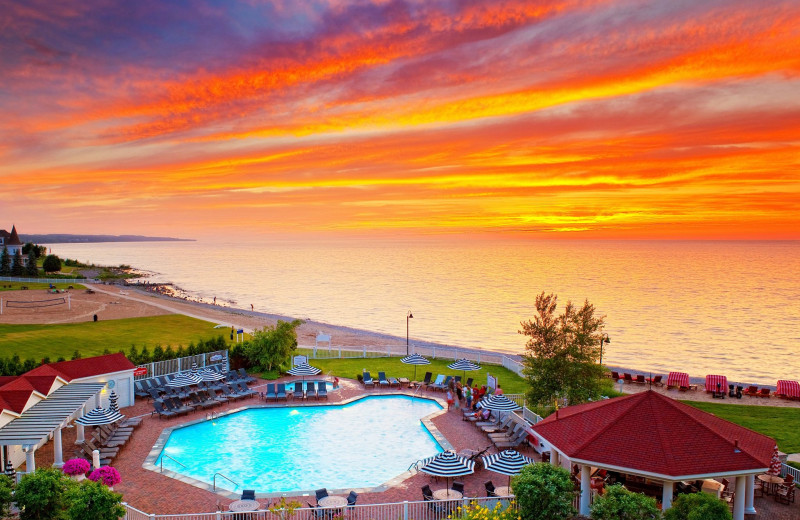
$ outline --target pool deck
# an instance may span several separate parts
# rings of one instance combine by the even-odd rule
[[[121,410],[125,416],[145,415],[144,421],[118,455],[112,464],[122,475],[122,482],[113,488],[123,495],[123,501],[146,513],[164,514],[215,512],[218,507],[226,511],[233,498],[209,491],[142,467],[165,428],[172,427],[202,419],[209,410],[200,410],[180,417],[165,419],[149,415],[153,405],[145,399],[137,399],[135,405]],[[486,436],[471,424],[462,420],[460,409],[442,413],[432,419],[433,424],[456,451],[467,449],[481,450],[491,444]],[[359,493],[359,504],[399,502],[406,500],[421,500],[421,487],[428,483],[433,489],[445,487],[445,482],[418,472],[403,479],[395,479],[384,492]],[[747,517],[779,520],[800,518],[800,500],[788,506],[776,503],[770,497],[754,499],[758,514]],[[328,402],[334,404],[348,401],[360,396],[397,393],[397,390],[365,390],[357,381],[340,379],[341,390],[328,392]],[[480,468],[472,475],[457,478],[465,483],[466,495],[485,496],[484,482],[491,479],[496,486],[505,485],[507,477]],[[249,406],[263,405],[265,401],[259,398],[252,398],[222,405],[211,410],[221,413]],[[76,428],[62,429],[64,460],[72,458]],[[53,461],[53,441],[36,451],[37,466],[50,466]],[[287,500],[296,500],[304,506],[315,501],[314,495],[287,496]],[[523,447],[519,451],[537,461],[541,458],[531,447]],[[420,390],[419,396],[443,398],[441,392]],[[267,381],[259,380],[251,387],[262,392]],[[276,499],[258,499],[265,506]],[[296,378],[286,377],[277,382],[291,381]],[[488,453],[497,453],[493,447]],[[344,435],[348,432],[331,432]]]

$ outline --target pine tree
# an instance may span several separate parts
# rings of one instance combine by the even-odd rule
[[[12,264],[11,269],[12,276],[22,276],[25,272],[21,250],[17,248],[14,256]]]
[[[11,273],[11,260],[6,246],[4,246],[2,252],[0,255],[0,276],[9,276]]]
[[[37,277],[38,275],[37,259],[35,251],[32,247],[28,254],[28,259],[26,269],[26,274],[31,277]]]

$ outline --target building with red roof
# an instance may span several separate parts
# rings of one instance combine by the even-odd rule
[[[0,230],[0,250],[6,248],[10,258],[13,259],[19,249],[21,255],[23,245],[18,236],[15,226],[12,226],[12,230],[10,233],[4,230]],[[27,265],[27,256],[23,255],[22,258],[23,265]]]
[[[666,509],[671,503],[676,482],[718,478],[736,479],[734,519],[742,519],[745,512],[745,497],[748,509],[752,509],[753,477],[767,470],[776,443],[773,439],[719,418],[653,391],[646,391],[617,398],[563,408],[533,426],[535,432],[550,449],[552,463],[564,459],[581,467],[581,514],[588,514],[591,468],[600,468],[663,483],[662,505]]]

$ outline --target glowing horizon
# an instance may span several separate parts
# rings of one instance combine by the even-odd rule
[[[241,1],[103,3],[95,1],[54,5],[40,0],[13,3],[1,13],[0,138],[0,229],[16,224],[21,233],[85,233],[163,235],[199,238],[217,235],[453,235],[555,238],[746,239],[800,239],[800,6],[787,0],[760,4],[745,1],[657,2],[574,0],[476,2],[395,0]]]

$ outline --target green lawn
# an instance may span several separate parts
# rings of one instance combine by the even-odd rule
[[[0,291],[20,290],[22,286],[26,286],[30,290],[45,290],[49,288],[49,284],[45,283],[38,283],[4,282],[0,282]],[[69,286],[72,286],[74,290],[84,290],[85,286],[75,283],[71,280],[66,282],[53,284],[56,288],[64,290],[68,289]]]
[[[16,352],[22,360],[29,358],[38,360],[46,356],[53,360],[63,356],[69,360],[75,350],[79,350],[83,358],[102,354],[106,348],[114,353],[121,349],[127,352],[134,343],[138,349],[145,345],[150,349],[159,344],[165,347],[170,344],[174,347],[212,338],[222,335],[227,339],[228,329],[214,329],[212,323],[180,315],[161,316],[53,325],[16,325],[0,324],[0,343],[3,357],[11,357]]]
[[[684,403],[715,415],[721,418],[769,436],[776,440],[781,451],[788,453],[795,453],[800,452],[800,409],[794,408],[724,404],[700,402],[682,401]]]
[[[391,358],[322,359],[310,359],[310,364],[323,370],[324,374],[354,379],[365,369],[376,379],[379,371],[384,371],[388,377],[406,377],[413,380],[414,374],[414,366],[401,363],[400,358],[395,357]],[[527,384],[522,378],[502,366],[490,365],[483,365],[480,371],[467,372],[465,380],[471,377],[479,386],[486,384],[486,376],[487,372],[498,378],[499,384],[506,394],[525,393]],[[446,366],[454,361],[450,360],[432,360],[431,364],[417,366],[416,377],[421,381],[427,371],[432,372],[434,380],[438,374],[464,376],[463,371],[453,371]],[[308,353],[300,349],[301,354]]]

